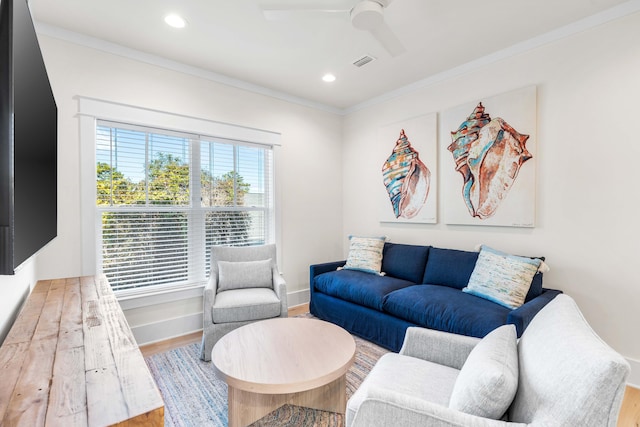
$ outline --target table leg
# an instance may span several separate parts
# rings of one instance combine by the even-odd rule
[[[228,427],[244,427],[258,420],[287,403],[286,397],[289,395],[272,395],[253,393],[242,390],[229,386],[228,389]]]
[[[336,413],[345,414],[346,410],[346,375],[344,375],[330,383],[312,390],[291,394],[288,403],[295,405]]]
[[[328,384],[314,389],[295,393],[283,394],[262,394],[249,392],[228,386],[228,427],[244,427],[258,420],[284,405],[288,404],[344,414],[346,410],[346,376],[344,375]]]

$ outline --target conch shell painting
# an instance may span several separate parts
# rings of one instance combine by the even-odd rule
[[[387,191],[395,217],[407,219],[415,218],[425,204],[429,193],[431,177],[431,172],[420,159],[419,154],[412,146],[403,128],[402,129],[391,154],[382,166],[383,182]]]
[[[455,164],[455,169],[463,176],[462,196],[470,215],[475,218],[486,219],[493,216],[513,185],[523,164],[533,157],[526,147],[529,135],[519,133],[501,118],[497,117],[492,119],[480,102],[456,131],[451,132],[452,143],[446,148],[452,153]]]

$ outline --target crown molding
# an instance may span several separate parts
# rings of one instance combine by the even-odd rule
[[[631,0],[557,29],[516,44],[501,50],[410,84],[347,108],[342,111],[342,115],[347,115],[413,92],[470,72],[485,66],[563,39],[620,18],[636,13],[640,11],[640,0]]]
[[[493,53],[431,76],[349,107],[342,109],[291,95],[200,68],[188,65],[151,54],[40,22],[35,22],[36,32],[43,35],[99,50],[130,59],[162,67],[240,89],[311,108],[343,116],[353,113],[467,73],[488,65],[560,40],[620,18],[640,12],[640,0],[631,0],[557,29],[516,44]]]
[[[38,34],[54,38],[82,46],[91,48],[115,55],[201,78],[250,92],[266,96],[307,107],[339,115],[343,115],[343,110],[323,104],[264,87],[207,70],[158,56],[93,37],[48,24],[36,21],[34,25]]]

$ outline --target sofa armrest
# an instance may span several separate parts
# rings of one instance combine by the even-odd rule
[[[314,285],[314,278],[319,275],[328,272],[338,270],[336,269],[343,266],[346,264],[346,260],[341,261],[337,261],[326,263],[310,265],[310,282],[309,282],[311,298],[313,299],[313,295],[315,290]]]
[[[205,329],[213,324],[212,312],[212,308],[215,298],[215,294],[213,290],[208,287],[204,289],[203,302],[203,329]]]
[[[401,425],[411,426],[450,427],[454,426],[459,427],[465,426],[476,427],[501,427],[514,426],[525,427],[526,424],[508,422],[483,418],[465,413],[411,396],[394,391],[378,387],[370,387],[364,400],[361,404],[351,423],[347,423],[347,427],[363,427]]]
[[[516,326],[517,336],[520,337],[535,315],[549,302],[558,295],[562,293],[561,291],[552,289],[543,289],[543,292],[538,296],[532,299],[516,309],[510,312],[507,317],[507,324],[513,324]]]
[[[315,264],[310,266],[310,276],[312,282],[315,276],[328,272],[335,271],[339,267],[343,267],[346,263],[346,259],[341,261],[336,261],[327,263]]]
[[[205,286],[205,290],[208,289],[212,290],[213,294],[213,295],[217,294],[217,279],[216,275],[212,274],[211,274],[206,285]]]
[[[276,269],[273,272],[273,283],[274,291],[281,302],[281,312],[280,317],[288,317],[288,305],[287,298],[286,283],[284,279],[280,273]]]
[[[217,278],[213,273],[209,278],[209,279],[204,289],[203,300],[203,327],[205,328],[213,324],[212,315],[212,307],[214,303],[217,292]]]
[[[471,337],[418,327],[407,328],[403,345],[399,353],[404,355],[418,358],[457,369],[461,369],[468,356],[471,351],[480,340],[479,338]]]

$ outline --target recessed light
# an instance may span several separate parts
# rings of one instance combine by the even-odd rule
[[[333,82],[336,80],[336,76],[332,74],[328,73],[329,74],[325,74],[322,78],[323,81],[328,82]]]
[[[176,14],[168,14],[164,19],[165,23],[172,27],[177,28],[183,28],[186,26],[186,22],[183,18]]]

